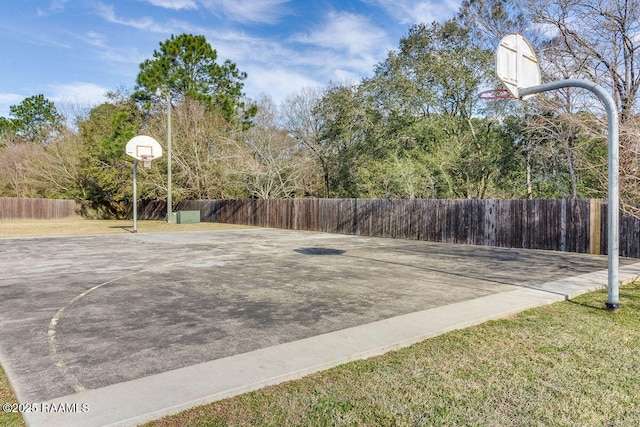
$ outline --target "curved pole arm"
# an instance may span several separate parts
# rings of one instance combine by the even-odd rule
[[[609,310],[614,311],[620,307],[619,296],[619,203],[619,123],[617,105],[609,93],[602,87],[591,81],[579,79],[568,79],[530,87],[518,89],[518,94],[521,98],[525,96],[568,87],[577,87],[587,89],[596,95],[604,105],[608,119],[608,251],[608,299],[606,305]]]

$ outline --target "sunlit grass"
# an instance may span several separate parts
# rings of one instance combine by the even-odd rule
[[[131,233],[133,229],[133,220],[93,220],[74,217],[74,218],[43,220],[0,220],[0,238],[77,235],[98,234],[114,234]],[[156,232],[199,231],[240,229],[251,227],[229,224],[204,222],[192,224],[172,224],[162,221],[141,220],[137,222],[137,233]]]
[[[5,374],[0,366],[0,405],[4,406],[5,403],[13,404],[18,403],[9,384]],[[0,426],[5,427],[20,427],[25,425],[19,412],[5,412],[4,410],[0,410]]]

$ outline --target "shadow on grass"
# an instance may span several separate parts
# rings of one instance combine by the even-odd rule
[[[134,233],[132,226],[109,226],[109,228],[114,229],[121,229],[128,232],[133,233]]]
[[[606,312],[610,311],[606,307],[606,302],[607,298],[606,291],[593,292],[587,301],[584,297],[579,300],[568,300],[567,302],[580,306],[591,309]],[[638,287],[638,283],[631,283],[621,287],[619,295],[622,306],[631,307],[635,310],[640,304],[640,288]],[[600,298],[595,296],[601,294]]]
[[[569,300],[566,302],[576,305],[591,309],[605,312],[608,311],[604,302],[582,302],[574,300]]]

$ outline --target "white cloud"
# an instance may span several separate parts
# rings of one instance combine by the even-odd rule
[[[191,23],[175,20],[163,22],[148,19],[133,19],[118,14],[114,6],[97,3],[96,12],[109,22],[163,34],[185,32],[204,35],[218,53],[218,61],[229,59],[237,64],[241,71],[247,72],[249,78],[244,81],[246,94],[254,99],[262,93],[269,93],[278,102],[292,93],[298,92],[302,87],[323,86],[330,82],[359,81],[362,77],[372,73],[374,65],[384,59],[388,51],[394,47],[394,41],[385,30],[365,16],[344,12],[328,12],[319,24],[312,26],[306,31],[284,39],[278,38],[273,39],[258,37],[239,29],[195,25]],[[286,0],[197,0],[214,14],[246,21],[272,19],[286,12]],[[138,64],[146,58],[139,57],[134,61],[130,52],[110,46],[101,33],[94,31],[85,34],[86,43],[98,47],[101,58],[114,62],[129,62]]]
[[[96,105],[106,101],[106,93],[110,90],[106,88],[93,83],[85,82],[74,82],[70,83],[56,84],[50,85],[50,92],[49,99],[56,103],[88,105]]]
[[[173,19],[160,23],[150,17],[144,17],[137,19],[131,19],[122,17],[117,15],[113,5],[107,5],[103,3],[96,3],[93,7],[96,14],[105,20],[110,23],[122,25],[141,30],[153,33],[168,34],[178,34],[182,33],[203,34],[208,31],[206,29],[181,20]]]
[[[372,73],[375,64],[383,60],[388,52],[393,46],[386,32],[370,22],[366,17],[345,13],[328,13],[323,23],[315,27],[310,28],[308,32],[296,34],[282,41],[253,37],[242,32],[214,33],[206,34],[208,39],[215,40],[214,48],[218,50],[220,60],[227,58],[237,63],[239,69],[248,73],[244,89],[248,96],[255,99],[263,93],[268,93],[277,103],[306,87],[324,87],[330,82],[357,82],[363,77]]]
[[[12,105],[16,105],[23,101],[26,97],[23,95],[12,93],[0,93],[0,117],[9,117],[9,107]]]
[[[367,0],[366,3],[377,5],[384,9],[388,14],[396,19],[399,23],[410,25],[420,23],[430,23],[434,21],[442,22],[451,18],[456,14],[459,9],[461,1],[457,0],[430,0],[426,1],[402,0]]]
[[[69,83],[53,84],[49,85],[49,94],[45,97],[55,103],[56,108],[59,113],[66,117],[68,125],[75,126],[76,121],[80,118],[86,117],[91,109],[98,105],[108,101],[106,94],[110,90],[94,83],[86,82],[73,82]]]
[[[343,69],[347,68],[362,74],[368,74],[372,69],[374,64],[380,61],[392,47],[387,33],[364,17],[348,13],[339,13],[331,12],[323,26],[313,29],[308,33],[294,35],[290,41],[315,46],[315,52],[307,52],[303,57],[313,65],[328,68]],[[345,74],[344,70],[339,74]]]
[[[355,54],[365,56],[370,52],[380,50],[381,44],[386,46],[387,40],[387,35],[384,30],[377,27],[373,24],[365,17],[348,13],[339,13],[331,12],[328,17],[324,26],[317,28],[310,33],[294,35],[291,40],[302,43],[309,44],[336,50],[344,50],[351,54]]]
[[[328,38],[317,34],[322,33],[323,27],[312,34],[297,36],[305,41],[287,40],[282,42],[254,37],[238,32],[207,34],[207,38],[215,41],[214,47],[218,52],[220,61],[229,59],[236,63],[241,71],[247,72],[248,77],[245,81],[244,92],[250,97],[256,99],[261,93],[268,93],[275,101],[279,102],[304,87],[324,86],[330,82],[359,81],[363,76],[371,73],[375,63],[383,59],[387,51],[382,47],[387,45],[382,38],[367,46],[362,46],[363,42],[357,41],[358,46],[352,46],[347,42],[341,41],[336,44],[329,43]],[[362,26],[354,31],[363,31]],[[310,46],[300,46],[301,42]],[[365,37],[374,37],[374,35],[365,35]]]
[[[201,0],[201,3],[211,12],[216,15],[223,15],[237,22],[250,22],[274,24],[283,16],[287,14],[289,10],[283,6],[291,0]]]
[[[199,0],[202,5],[214,15],[242,23],[265,23],[274,24],[283,16],[288,13],[288,9],[283,5],[291,0]],[[142,30],[163,33],[170,33],[177,29],[190,30],[191,25],[177,20],[172,20],[167,23],[160,24],[150,17],[144,17],[136,19],[126,18],[117,15],[113,5],[100,2],[91,4],[97,15],[109,22],[123,25]],[[189,0],[145,0],[156,6],[175,9],[182,8],[199,8],[195,1]]]
[[[54,84],[48,85],[48,89],[44,91],[37,90],[36,92],[43,93],[47,99],[53,101],[56,105],[57,110],[68,117],[77,115],[78,111],[86,109],[107,101],[106,94],[109,90],[96,84],[87,82],[74,82],[72,83]],[[0,116],[5,117],[9,116],[9,107],[20,103],[28,97],[34,95],[24,95],[12,93],[0,93]]]
[[[112,47],[107,42],[107,38],[104,34],[93,31],[90,31],[84,35],[80,37],[83,42],[93,47],[97,48],[96,52],[98,57],[109,63],[117,62],[136,66],[146,59],[144,55],[140,53],[136,47]]]
[[[64,42],[59,39],[60,35],[59,33],[44,32],[36,26],[12,25],[14,26],[4,26],[0,27],[4,34],[11,34],[15,39],[19,38],[23,41],[38,46],[49,46],[54,49],[56,48],[73,49],[73,46],[67,42]]]
[[[106,47],[106,37],[104,34],[98,33],[94,31],[89,31],[84,39],[85,42],[90,45],[97,47],[102,48]]]
[[[0,103],[18,103],[22,101],[25,97],[22,95],[11,93],[0,93]]]
[[[244,92],[250,97],[256,101],[261,94],[268,94],[277,104],[283,101],[288,96],[292,94],[297,93],[304,87],[311,87],[324,86],[327,82],[315,80],[310,76],[303,74],[303,73],[280,67],[268,68],[256,65],[247,68],[248,78],[245,82]]]
[[[53,0],[47,8],[37,8],[37,16],[46,16],[55,13],[59,13],[64,11],[66,3],[69,1],[67,0]]]
[[[170,9],[176,10],[189,9],[197,9],[198,7],[195,1],[191,0],[145,0],[149,3],[155,6]]]
[[[152,18],[146,17],[138,19],[127,19],[119,17],[115,13],[113,5],[108,5],[99,2],[94,5],[94,9],[98,15],[110,23],[114,23],[132,27],[137,29],[155,32],[164,32],[166,29],[157,24]]]
[[[219,32],[204,29],[199,33],[205,35],[212,48],[217,51],[219,63],[228,58],[235,62],[246,62],[277,63],[288,58],[295,53],[288,49],[279,42],[263,38],[254,37],[242,32],[233,31]]]

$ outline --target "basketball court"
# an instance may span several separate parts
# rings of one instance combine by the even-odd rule
[[[4,268],[0,283],[0,359],[21,404],[46,404],[65,411],[31,411],[23,415],[30,426],[72,426],[135,425],[200,404],[291,379],[356,359],[374,356],[446,332],[603,287],[610,280],[608,308],[617,308],[618,257],[610,257],[613,275],[607,276],[607,257],[578,254],[469,246],[266,229],[233,231],[141,234],[0,240]],[[540,85],[540,73],[533,48],[521,35],[513,34],[503,38],[497,52],[496,72],[507,89],[484,91],[481,99],[522,98],[563,87],[582,87],[595,92],[609,110],[615,110],[609,95],[590,82],[571,80]],[[618,189],[617,116],[609,112],[609,236],[617,236]],[[163,153],[149,137],[138,137],[126,152],[147,166]],[[620,281],[627,282],[640,276],[640,264],[621,259]],[[617,239],[609,240],[609,253],[617,254]],[[134,165],[134,202],[136,197],[136,169]]]
[[[75,414],[77,425],[98,425],[132,419],[129,425],[229,395],[404,346],[436,334],[523,309],[508,302],[497,313],[494,298],[520,293],[530,306],[566,298],[567,293],[548,285],[560,279],[573,280],[584,293],[584,280],[571,277],[592,277],[591,289],[606,284],[606,271],[588,275],[606,269],[607,257],[567,253],[480,247],[271,229],[250,229],[227,231],[129,234],[71,237],[0,239],[4,267],[0,285],[0,358],[20,402],[92,402],[89,414]],[[75,425],[69,414],[39,414],[25,414],[31,425]],[[134,405],[127,410],[112,401],[150,380],[145,389],[152,395],[136,389]],[[465,304],[478,305],[482,311],[468,320],[446,323],[448,316],[468,315]],[[199,387],[216,389],[184,397]],[[324,360],[334,346],[341,355]],[[420,331],[424,326],[436,327],[435,333]],[[161,388],[155,381],[163,377]]]

